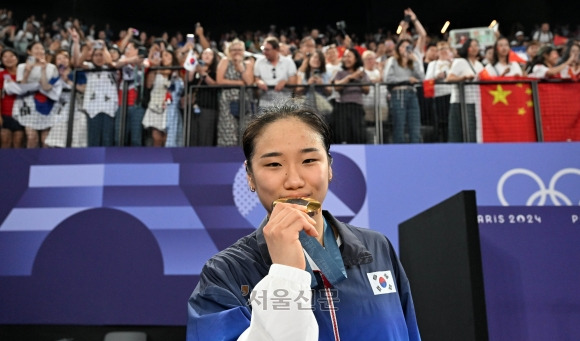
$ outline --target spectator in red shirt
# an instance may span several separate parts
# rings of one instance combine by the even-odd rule
[[[0,89],[1,95],[0,108],[1,114],[0,119],[1,135],[1,148],[22,148],[23,146],[24,127],[19,124],[19,122],[12,117],[12,111],[16,95],[11,95],[7,94],[3,91],[5,82],[8,81],[16,82],[16,71],[18,63],[18,59],[16,51],[10,48],[6,48],[2,50],[0,57],[1,63],[4,69],[0,70]]]

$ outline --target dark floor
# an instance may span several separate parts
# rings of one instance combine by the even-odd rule
[[[0,340],[5,341],[103,341],[106,333],[113,331],[139,331],[147,333],[147,341],[184,341],[186,334],[185,326],[87,326],[65,325],[0,325]]]

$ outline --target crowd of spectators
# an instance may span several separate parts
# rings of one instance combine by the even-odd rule
[[[226,32],[216,36],[207,35],[199,22],[193,29],[195,39],[186,39],[181,32],[152,34],[131,27],[114,33],[109,24],[87,24],[76,18],[52,18],[31,16],[18,23],[10,9],[0,9],[0,67],[2,147],[66,147],[69,112],[74,114],[72,145],[77,147],[124,145],[182,146],[186,145],[221,146],[238,145],[241,113],[256,113],[257,106],[298,95],[324,113],[335,134],[335,143],[367,143],[365,130],[369,122],[379,117],[392,123],[392,143],[421,142],[417,87],[426,79],[437,79],[436,97],[449,109],[449,132],[442,141],[462,141],[461,131],[452,131],[451,124],[458,119],[459,97],[452,83],[481,79],[483,74],[493,77],[526,76],[540,78],[568,78],[576,80],[580,77],[580,25],[574,32],[567,25],[552,30],[549,23],[543,23],[526,34],[521,26],[514,32],[505,32],[495,29],[495,45],[484,46],[472,37],[464,37],[459,47],[447,35],[426,31],[413,10],[405,9],[397,32],[379,30],[360,36],[345,32],[344,22],[321,31],[315,28],[299,31],[293,27],[281,29],[271,26],[269,31]],[[184,125],[188,125],[190,141],[184,141]],[[186,111],[190,113],[191,120],[184,121]],[[377,100],[379,112],[375,117]]]

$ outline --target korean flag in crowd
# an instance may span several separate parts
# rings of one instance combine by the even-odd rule
[[[193,49],[190,49],[183,66],[187,71],[194,71],[198,63],[198,62],[194,54]]]

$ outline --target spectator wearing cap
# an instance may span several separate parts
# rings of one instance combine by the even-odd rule
[[[510,43],[510,45],[512,48],[513,49],[517,47],[524,47],[524,51],[525,49],[526,38],[523,31],[517,31],[515,34],[514,38]]]

